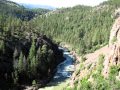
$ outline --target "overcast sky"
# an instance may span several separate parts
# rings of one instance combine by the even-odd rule
[[[97,5],[102,2],[104,1],[108,1],[106,0],[10,0],[18,3],[32,4],[42,5],[46,5],[59,8],[62,7],[70,7],[81,4],[84,5],[88,5],[93,6]]]

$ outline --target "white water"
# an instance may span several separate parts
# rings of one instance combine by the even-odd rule
[[[59,79],[66,78],[67,78],[71,77],[72,73],[74,70],[74,59],[72,55],[71,56],[69,52],[65,52],[64,50],[64,56],[66,59],[61,63],[57,66],[57,71],[54,77],[54,80],[58,79],[61,78]]]
[[[74,64],[74,59],[73,55],[70,54],[70,52],[67,52],[69,51],[63,48],[59,48],[61,49],[65,52],[63,52],[65,59],[65,60],[57,66],[57,71],[54,76],[53,78],[48,85],[44,88],[38,89],[41,90],[53,90],[51,89],[55,87],[53,86],[57,86],[56,85],[61,83],[65,81],[66,79],[71,77],[72,74],[75,69]]]

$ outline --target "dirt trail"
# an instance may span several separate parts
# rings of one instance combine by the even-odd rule
[[[108,46],[108,45],[105,46],[99,49],[92,53],[87,54],[84,56],[88,59],[85,61],[85,64],[90,64],[96,62],[98,57],[99,57],[100,54],[102,54],[106,56],[108,56],[108,55],[110,51],[109,47]]]

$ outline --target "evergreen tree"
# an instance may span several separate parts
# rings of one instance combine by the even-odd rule
[[[3,52],[1,53],[5,53],[5,44],[3,40],[1,41],[0,42],[0,50]]]
[[[14,60],[16,58],[18,54],[18,50],[15,48],[13,55]]]
[[[21,51],[18,62],[18,72],[21,73],[24,71],[24,66],[23,59],[23,55]]]
[[[39,47],[37,51],[36,57],[36,61],[37,67],[40,67],[41,66],[42,58],[42,53],[40,47]]]
[[[36,75],[37,71],[37,66],[36,57],[34,56],[31,61],[30,66],[32,75]]]
[[[19,79],[17,70],[15,70],[14,73],[14,78],[13,76],[14,84],[17,84],[18,82],[18,77]]]
[[[32,59],[35,55],[35,43],[34,39],[33,39],[31,47],[29,53],[29,60],[33,60]]]
[[[31,69],[32,65],[30,65],[34,62],[32,61],[35,60],[35,43],[34,39],[33,39],[31,47],[29,52],[28,61],[28,69],[31,73],[32,67]],[[33,64],[33,66],[34,66],[34,65]]]
[[[47,45],[46,44],[42,46],[41,51],[43,57],[46,57],[47,51]]]

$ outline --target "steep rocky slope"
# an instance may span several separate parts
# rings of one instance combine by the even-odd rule
[[[102,90],[118,90],[120,89],[119,85],[120,85],[120,52],[120,9],[117,9],[113,15],[115,19],[115,21],[112,27],[110,34],[109,41],[109,45],[107,45],[99,49],[92,53],[90,53],[80,57],[78,55],[78,57],[82,59],[79,59],[79,63],[76,64],[76,70],[73,74],[68,87],[65,89],[72,90]]]
[[[109,73],[109,69],[111,65],[119,65],[120,63],[120,7],[119,9],[115,11],[114,17],[116,18],[115,22],[110,33],[110,37],[109,44],[110,51],[109,55],[106,59],[104,63],[104,67],[103,74],[106,78],[107,77]]]

